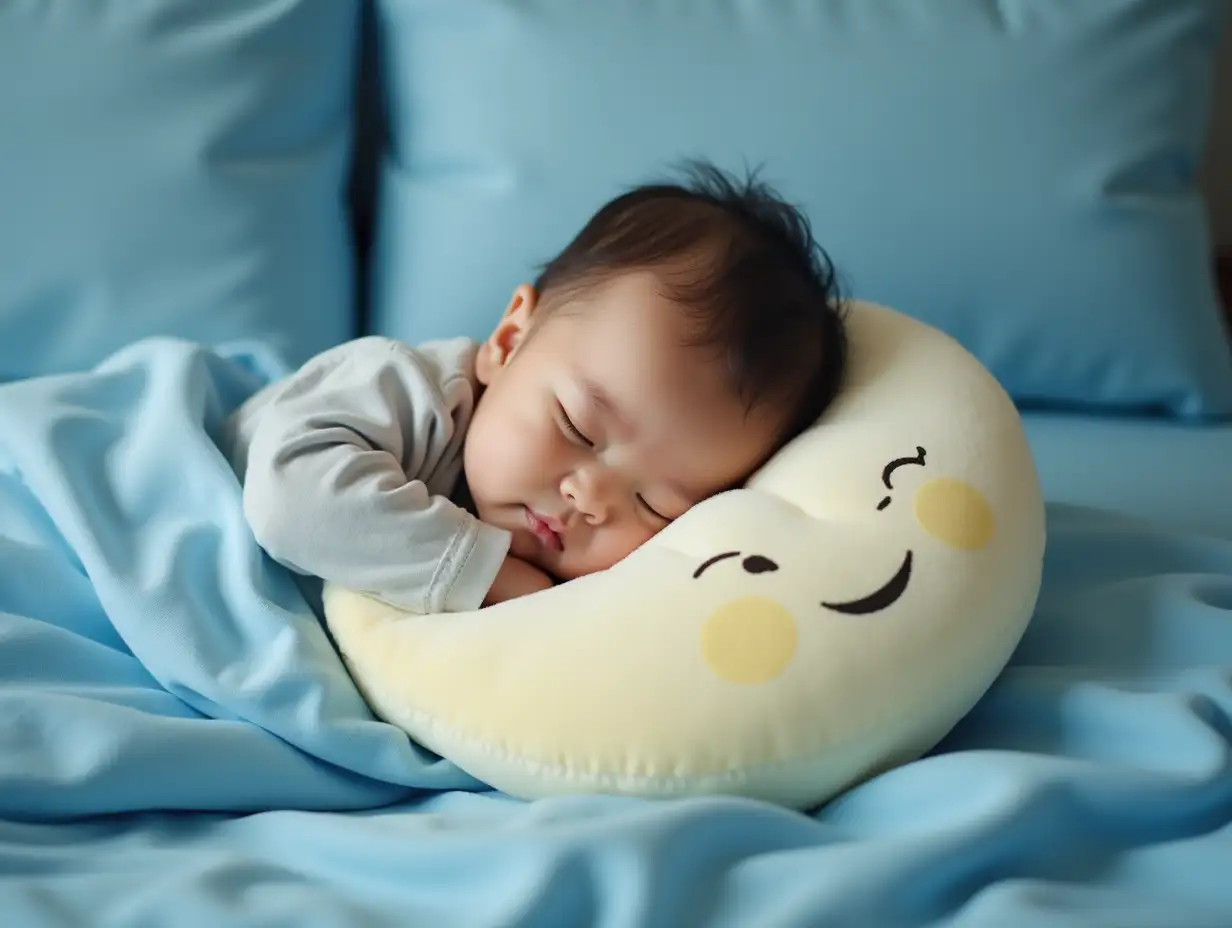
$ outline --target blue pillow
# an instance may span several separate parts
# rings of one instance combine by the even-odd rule
[[[125,343],[159,333],[207,342],[257,339],[295,362],[354,333],[353,260],[344,202],[349,157],[357,4],[328,0],[72,0],[0,3],[0,380],[85,368]]]
[[[631,184],[657,177],[674,161],[699,154],[737,172],[747,164],[805,208],[854,296],[888,304],[949,332],[984,362],[1022,405],[1162,411],[1192,417],[1232,413],[1232,358],[1213,292],[1208,225],[1195,179],[1209,118],[1213,64],[1224,0],[947,0],[804,0],[776,3],[717,3],[712,0],[505,0],[376,0],[392,135],[382,169],[371,328],[407,340],[487,332],[514,287],[563,246],[600,203]]]

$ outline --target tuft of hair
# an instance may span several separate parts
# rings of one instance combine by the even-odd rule
[[[705,161],[685,161],[680,182],[657,182],[634,187],[603,205],[559,255],[543,266],[534,284],[546,306],[557,305],[618,274],[643,270],[655,272],[665,297],[683,309],[689,322],[689,344],[713,352],[726,364],[730,385],[748,412],[767,403],[784,417],[776,449],[816,422],[841,388],[846,364],[845,305],[832,261],[816,241],[806,215],[751,172],[739,179]]]

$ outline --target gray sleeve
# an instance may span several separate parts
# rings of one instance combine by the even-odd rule
[[[473,408],[474,392],[467,376],[445,372],[409,348],[387,339],[365,338],[330,350],[278,385],[276,391],[253,415],[243,466],[243,509],[257,540],[271,557],[293,570],[355,589],[422,613],[479,609],[508,550],[510,533],[483,523],[442,495],[433,495],[428,485],[441,483],[439,470],[460,468],[461,443]]]

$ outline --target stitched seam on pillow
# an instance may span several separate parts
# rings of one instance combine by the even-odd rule
[[[435,715],[430,715],[420,710],[400,710],[399,714],[406,714],[416,723],[424,723],[435,731],[448,733],[453,740],[533,775],[545,773],[566,781],[581,781],[601,785],[619,786],[623,785],[652,786],[667,792],[683,792],[687,790],[686,782],[704,780],[715,783],[738,782],[749,779],[751,774],[782,770],[801,763],[808,763],[821,758],[827,753],[843,749],[845,742],[828,746],[825,751],[794,758],[761,763],[743,767],[736,771],[726,771],[660,775],[600,773],[583,773],[572,768],[546,763],[515,754],[472,736],[459,734],[457,729]],[[433,747],[423,745],[439,754]],[[447,760],[451,760],[447,755],[441,754]]]

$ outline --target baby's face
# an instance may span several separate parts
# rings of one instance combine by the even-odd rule
[[[481,520],[513,532],[511,553],[565,580],[611,567],[700,500],[738,484],[768,455],[781,421],[769,411],[747,411],[728,386],[723,360],[686,344],[686,323],[681,309],[659,295],[653,274],[642,272],[618,276],[538,320],[534,289],[520,286],[498,328],[481,348],[476,370],[484,389],[463,450],[465,474]]]

